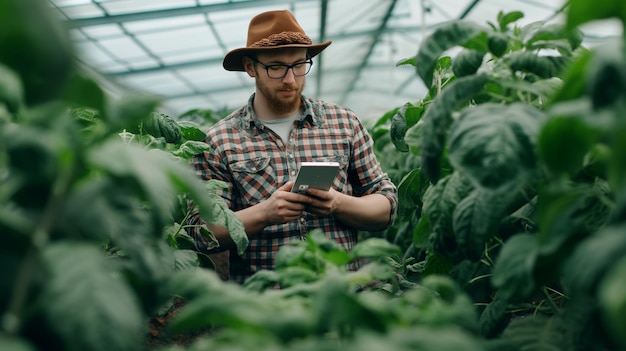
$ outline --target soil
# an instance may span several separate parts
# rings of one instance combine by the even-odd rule
[[[173,335],[167,332],[167,326],[169,322],[185,304],[182,299],[175,299],[174,302],[168,311],[161,315],[150,318],[148,322],[148,331],[146,335],[146,350],[154,350],[161,347],[177,345],[182,346],[188,346],[201,336],[206,335],[213,331],[209,328],[204,330],[178,334]]]
[[[146,336],[146,350],[155,350],[161,347],[177,345],[185,347],[190,345],[201,336],[208,335],[216,331],[212,328],[207,328],[202,330],[178,334],[173,335],[167,332],[167,327],[169,322],[181,309],[185,304],[184,299],[176,298],[170,308],[163,314],[150,318],[148,322],[148,330]],[[222,280],[228,280],[228,252],[209,255],[214,263],[216,272]]]

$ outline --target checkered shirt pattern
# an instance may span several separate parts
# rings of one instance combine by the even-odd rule
[[[392,206],[388,225],[392,224],[397,211],[397,189],[388,176],[382,169],[373,151],[373,140],[362,123],[352,111],[337,105],[303,97],[304,111],[295,121],[288,140],[284,141],[257,119],[252,108],[254,93],[246,105],[213,125],[207,133],[206,142],[210,145],[210,150],[196,156],[191,162],[199,177],[205,180],[214,179],[226,182],[229,186],[219,194],[226,202],[231,210],[236,211],[252,206],[268,198],[279,187],[288,181],[294,180],[300,163],[314,161],[335,161],[340,163],[340,171],[333,185],[336,190],[349,195],[360,196],[377,193],[386,196]],[[230,253],[230,279],[242,283],[251,275],[261,270],[272,270],[274,266],[274,257],[280,247],[294,240],[304,240],[311,230],[319,228],[338,243],[341,248],[350,251],[357,240],[357,230],[344,225],[333,216],[318,216],[305,212],[298,220],[283,224],[267,226],[263,231],[250,237],[249,246],[240,257],[234,249]],[[202,224],[198,214],[194,212],[187,224]],[[199,230],[191,230],[197,244],[203,245]]]

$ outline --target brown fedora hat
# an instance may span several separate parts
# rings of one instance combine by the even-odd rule
[[[225,55],[223,62],[223,66],[226,70],[233,71],[244,71],[242,59],[246,56],[263,51],[285,48],[308,48],[308,57],[314,57],[333,42],[329,40],[319,44],[312,44],[311,40],[300,26],[294,16],[287,10],[281,10],[277,11],[270,11],[262,13],[256,16],[250,21],[246,47],[232,50]]]

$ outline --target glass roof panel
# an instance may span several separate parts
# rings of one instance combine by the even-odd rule
[[[175,9],[177,8],[195,6],[195,0],[159,0],[141,1],[133,0],[135,1],[121,0],[101,0],[97,2],[106,10],[109,15],[133,13],[162,10],[167,9]]]
[[[245,46],[248,24],[251,18],[260,12],[279,9],[290,9],[313,41],[332,40],[333,44],[316,58],[312,71],[308,76],[305,94],[343,104],[352,109],[362,118],[378,118],[386,111],[425,96],[426,90],[411,66],[395,67],[398,61],[415,55],[423,38],[441,23],[463,17],[483,25],[488,21],[494,22],[499,11],[521,10],[526,16],[518,23],[525,24],[535,21],[562,21],[562,16],[556,15],[566,0],[448,0],[444,1],[426,0],[237,0],[48,0],[63,13],[76,45],[79,59],[86,66],[112,82],[159,94],[165,98],[163,108],[175,115],[194,108],[221,109],[225,107],[234,109],[244,104],[254,89],[254,81],[244,73],[225,71],[222,66],[223,57],[230,50]],[[591,40],[615,33],[619,26],[603,26],[590,27]]]

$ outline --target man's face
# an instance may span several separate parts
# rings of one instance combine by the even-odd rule
[[[291,65],[306,61],[306,49],[285,49],[274,52],[259,54],[257,58],[258,63],[254,65],[257,89],[266,103],[269,109],[278,114],[283,114],[295,112],[299,107],[301,99],[301,95],[305,84],[305,76],[295,76],[293,71],[289,69],[284,77],[280,78],[270,78],[267,73],[265,66],[278,65]]]

